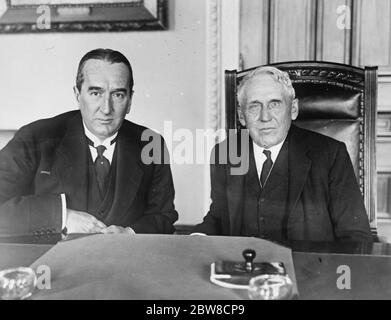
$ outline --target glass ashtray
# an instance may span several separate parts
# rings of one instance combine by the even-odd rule
[[[35,288],[37,280],[35,273],[32,268],[22,267],[7,269],[0,271],[0,300],[20,300],[25,299],[31,296]]]
[[[293,293],[293,285],[291,280],[288,275],[277,275],[266,274],[254,277],[250,279],[248,289],[249,298],[253,300],[287,300],[292,299]]]

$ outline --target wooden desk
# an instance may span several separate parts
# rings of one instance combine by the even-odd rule
[[[376,243],[372,244],[348,243],[343,244],[327,243],[296,242],[291,244],[293,250],[292,254],[300,299],[391,299],[391,246],[387,244]],[[16,266],[28,266],[50,249],[54,245],[46,244],[32,244],[4,243],[0,246],[0,269]],[[339,276],[336,269],[342,265],[349,266],[351,273],[351,290],[339,290],[336,283]],[[204,270],[204,281],[208,281],[208,270]],[[235,238],[231,237],[227,243],[228,247]],[[246,297],[243,295],[238,295],[238,299]],[[57,298],[61,298],[61,294],[57,293]],[[203,300],[203,295],[198,298]]]

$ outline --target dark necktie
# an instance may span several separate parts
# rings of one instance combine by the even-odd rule
[[[102,145],[95,147],[93,142],[89,139],[87,137],[87,141],[90,146],[94,147],[97,151],[97,156],[94,162],[94,166],[97,180],[100,193],[103,198],[106,194],[108,182],[107,184],[110,168],[110,163],[108,159],[103,155],[106,149],[106,147]],[[110,143],[112,144],[117,140],[115,139]]]
[[[273,165],[273,162],[271,158],[271,151],[267,150],[264,150],[263,152],[266,156],[267,158],[263,164],[260,179],[262,189],[265,185],[265,184],[270,172]]]
[[[106,149],[106,147],[102,145],[100,145],[96,147],[97,153],[98,154],[96,159],[95,160],[94,164],[97,180],[99,187],[101,195],[103,196],[106,194],[107,186],[107,180],[109,175],[110,167],[110,163],[109,161],[103,154]]]

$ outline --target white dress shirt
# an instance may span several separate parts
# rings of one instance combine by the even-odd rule
[[[253,149],[256,166],[258,175],[258,179],[260,177],[262,170],[263,165],[267,158],[265,154],[262,152],[265,150],[269,150],[271,153],[271,157],[273,164],[272,168],[270,172],[272,171],[277,158],[280,151],[285,140],[285,138],[282,142],[267,149],[259,146],[253,141]]]
[[[117,142],[111,143],[117,136],[118,132],[102,141],[98,138],[88,129],[83,120],[83,125],[85,134],[94,144],[94,146],[89,145],[90,152],[93,163],[98,156],[96,148],[97,146],[102,145],[106,147],[106,149],[103,154],[104,157],[107,158],[111,165],[113,157],[116,143]],[[67,217],[66,212],[67,212],[66,199],[65,194],[61,194],[62,210],[62,229],[66,228],[66,221]]]
[[[96,148],[100,145],[102,145],[106,147],[106,149],[103,154],[103,156],[109,160],[110,165],[112,161],[116,143],[115,141],[112,145],[111,142],[117,137],[118,133],[117,131],[114,135],[110,136],[112,137],[107,138],[103,141],[97,138],[94,134],[90,132],[83,122],[83,123],[85,134],[94,144],[94,146],[89,145],[89,148],[91,153],[92,161],[94,162],[97,157],[97,152]]]

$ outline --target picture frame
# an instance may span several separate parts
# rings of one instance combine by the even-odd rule
[[[0,33],[26,33],[49,32],[108,32],[152,30],[163,30],[168,28],[167,7],[167,0],[0,0]]]

